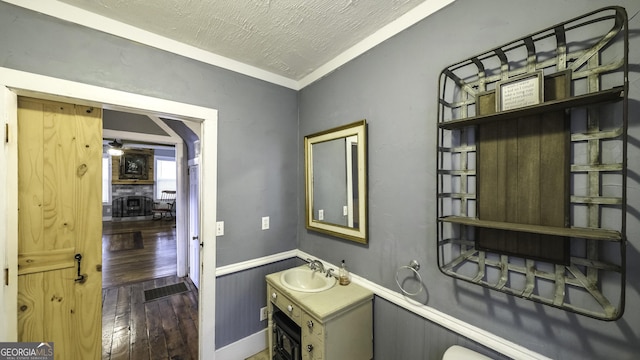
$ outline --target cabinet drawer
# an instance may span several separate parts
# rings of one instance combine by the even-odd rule
[[[302,358],[304,360],[321,360],[325,359],[324,352],[324,344],[322,340],[314,336],[302,336],[302,342],[301,346]]]
[[[299,307],[293,302],[277,290],[270,286],[268,286],[269,301],[270,301],[298,325],[301,326],[301,311]]]
[[[322,340],[324,336],[324,328],[323,324],[319,321],[315,319],[305,312],[302,312],[302,320],[301,327],[302,335],[314,336]]]

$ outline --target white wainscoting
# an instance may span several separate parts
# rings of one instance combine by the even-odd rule
[[[431,307],[416,302],[398,292],[391,290],[352,273],[352,281],[372,291],[375,295],[388,301],[445,328],[495,351],[514,359],[533,360],[549,360],[551,359],[482,329],[467,323]],[[263,330],[215,351],[217,360],[243,359],[261,351],[267,347],[266,330]],[[339,267],[298,249],[217,268],[216,276],[226,275],[294,257],[302,259],[313,258],[322,261],[326,269],[332,268],[337,272]]]

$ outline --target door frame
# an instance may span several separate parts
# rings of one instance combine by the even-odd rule
[[[0,155],[0,191],[5,194],[5,201],[0,202],[0,229],[5,229],[0,234],[0,262],[2,266],[2,281],[0,285],[0,310],[4,323],[0,330],[0,341],[17,341],[17,282],[18,194],[17,167],[17,96],[26,96],[50,100],[62,101],[120,111],[152,115],[178,120],[199,122],[201,129],[200,146],[201,144],[199,184],[208,184],[200,189],[200,218],[216,219],[217,187],[217,138],[218,110],[91,85],[0,67],[0,124],[2,128]],[[204,245],[201,250],[201,259],[207,259],[203,262],[199,293],[199,353],[202,359],[206,353],[207,358],[215,359],[215,285],[216,251],[215,222],[200,222],[200,238]],[[4,282],[8,271],[8,285]],[[5,124],[9,126],[5,134]]]
[[[201,263],[200,256],[200,242],[199,238],[194,240],[193,236],[199,236],[199,230],[194,231],[194,229],[199,229],[200,224],[200,220],[198,216],[200,210],[194,211],[194,207],[199,210],[200,202],[192,200],[199,198],[199,192],[200,185],[197,179],[194,181],[196,188],[195,195],[192,191],[194,185],[191,178],[192,171],[198,171],[197,177],[199,177],[199,162],[197,156],[193,161],[189,160],[188,169],[188,189],[187,191],[189,195],[188,208],[188,235],[187,239],[189,245],[188,248],[188,274],[194,284],[199,289],[200,274],[201,272],[199,268]],[[198,245],[194,245],[194,241],[197,241]],[[193,256],[197,250],[197,256]],[[193,261],[196,257],[197,261]]]

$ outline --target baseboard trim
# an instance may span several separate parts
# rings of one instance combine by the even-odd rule
[[[444,327],[458,334],[511,358],[527,360],[551,360],[549,358],[503,338],[451,316],[436,309],[416,302],[395,291],[391,290],[352,273],[352,281],[370,290],[377,296],[413,313],[422,317],[427,320]],[[322,261],[326,269],[333,268],[337,273],[338,266],[298,249],[221,267],[216,270],[216,276],[226,275],[294,257],[302,259],[313,258]],[[228,347],[245,346],[242,342],[246,339],[254,337],[257,333],[220,349],[219,352]],[[267,346],[261,343],[262,348],[246,350],[253,351],[252,355],[264,349]],[[222,357],[215,359],[246,359],[235,354],[232,358]],[[266,333],[261,341],[266,342]]]
[[[216,360],[234,360],[245,359],[262,351],[267,348],[267,329],[265,329],[216,350],[215,357]]]

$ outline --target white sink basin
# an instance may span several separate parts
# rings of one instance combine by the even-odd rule
[[[282,285],[291,290],[303,292],[320,292],[329,289],[335,285],[336,279],[332,276],[326,277],[325,274],[310,269],[305,267],[299,267],[287,270],[283,272],[280,278]]]

